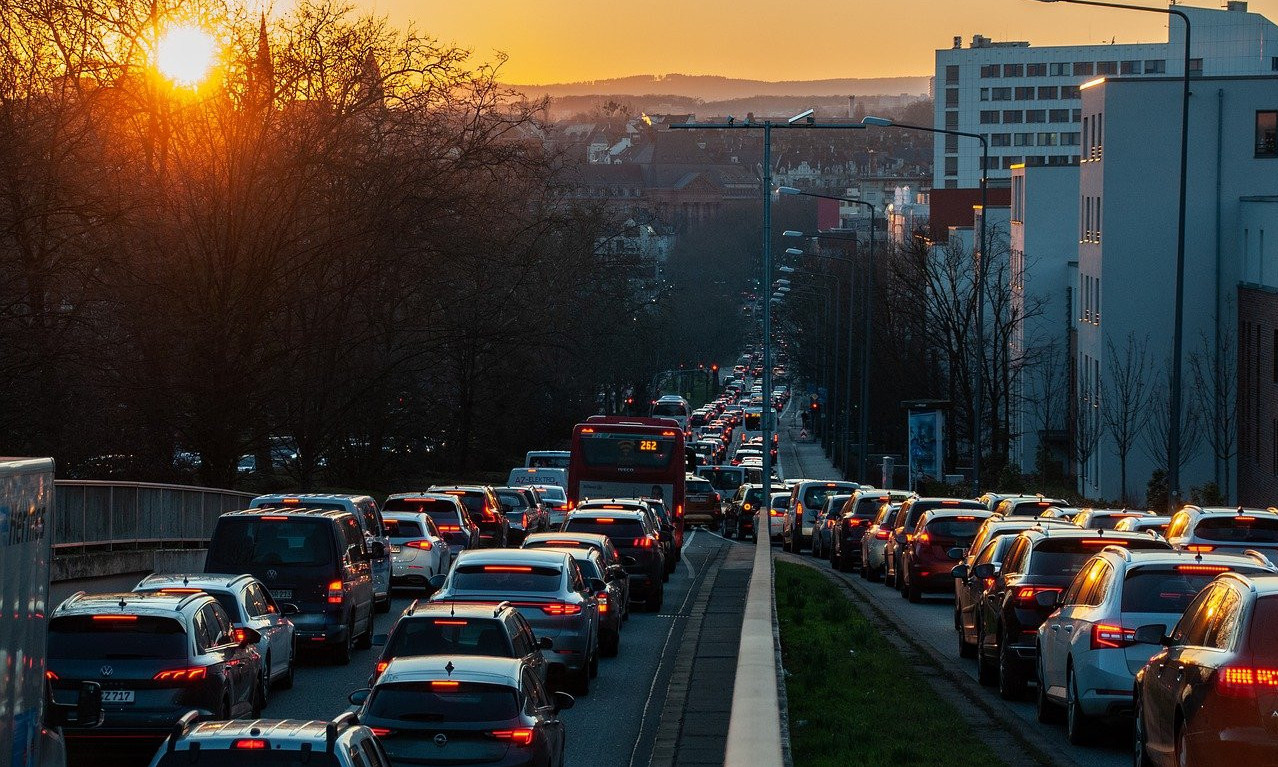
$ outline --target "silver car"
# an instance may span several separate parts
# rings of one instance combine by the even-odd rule
[[[551,678],[562,677],[579,694],[589,694],[590,679],[597,673],[599,654],[599,616],[596,595],[608,588],[600,579],[586,578],[570,552],[558,549],[487,549],[462,552],[447,576],[435,576],[431,583],[440,587],[431,599],[436,602],[454,600],[476,603],[495,603],[508,602],[522,614],[538,637],[552,639],[554,649],[548,658]]]
[[[860,574],[867,580],[876,581],[882,577],[885,569],[885,549],[887,541],[893,531],[890,526],[901,503],[884,503],[868,528],[861,540],[862,557]]]
[[[411,586],[429,588],[429,579],[435,575],[447,572],[452,560],[451,548],[430,515],[424,512],[396,511],[383,511],[383,519],[391,545],[392,567],[391,586]]]

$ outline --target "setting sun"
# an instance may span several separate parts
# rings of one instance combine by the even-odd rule
[[[184,86],[193,86],[199,83],[208,75],[214,64],[216,44],[212,34],[197,26],[188,25],[170,28],[160,40],[157,47],[156,66],[159,72],[176,84]]]

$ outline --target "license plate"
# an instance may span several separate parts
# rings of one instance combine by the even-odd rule
[[[288,600],[293,598],[293,591],[290,589],[271,589],[271,596],[277,600]]]
[[[396,545],[392,545],[390,549],[392,554],[400,553],[403,547]]]
[[[107,690],[105,688],[102,692],[102,704],[130,704],[134,703],[134,691],[130,690]]]

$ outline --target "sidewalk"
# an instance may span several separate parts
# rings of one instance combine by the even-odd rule
[[[778,420],[780,438],[778,454],[782,477],[788,478],[837,479],[844,478],[842,472],[834,466],[826,455],[819,440],[799,441],[802,428],[796,417],[784,412]]]

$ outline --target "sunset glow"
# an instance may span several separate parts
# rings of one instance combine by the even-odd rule
[[[164,77],[178,85],[188,87],[197,85],[207,77],[213,66],[216,55],[216,42],[211,34],[198,26],[184,25],[170,28],[160,40],[157,46],[155,66]]]

